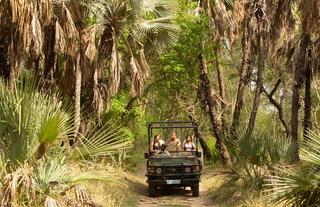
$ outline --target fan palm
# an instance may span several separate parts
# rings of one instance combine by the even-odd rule
[[[64,104],[58,95],[48,95],[44,92],[36,89],[35,81],[30,77],[23,75],[13,90],[8,90],[2,80],[0,83],[1,94],[0,95],[0,120],[1,124],[0,129],[0,143],[2,151],[1,162],[6,163],[1,170],[2,184],[1,189],[3,193],[0,197],[2,205],[20,205],[21,199],[25,199],[26,203],[37,202],[42,205],[45,199],[49,201],[44,203],[54,203],[54,199],[59,199],[60,195],[85,181],[92,181],[115,182],[120,184],[119,179],[114,176],[114,172],[97,166],[93,161],[102,155],[107,156],[117,153],[121,153],[131,146],[131,142],[121,128],[109,123],[93,130],[90,134],[82,135],[84,141],[71,148],[66,144],[61,147],[61,143],[67,143],[68,139],[72,138],[73,129],[71,108]]]
[[[295,166],[297,167],[292,169],[282,168],[278,169],[281,174],[279,175],[271,176],[266,180],[267,184],[265,185],[270,189],[264,190],[268,193],[268,199],[275,203],[285,202],[284,203],[291,206],[319,206],[320,200],[320,177],[319,173],[320,161],[320,135],[313,132],[309,132],[307,139],[303,141],[302,146],[300,150],[301,160],[307,163],[305,165]]]
[[[101,107],[101,94],[98,89],[98,82],[103,79],[103,74],[104,64],[106,57],[110,57],[108,75],[109,73],[105,103],[108,110],[110,102],[110,97],[116,94],[120,86],[120,81],[123,73],[125,60],[127,59],[130,67],[131,81],[131,92],[133,96],[139,95],[142,90],[143,83],[149,75],[149,67],[145,55],[145,51],[151,52],[155,50],[161,52],[167,46],[174,43],[177,39],[178,27],[173,23],[174,17],[173,15],[176,10],[177,6],[173,1],[156,1],[152,0],[148,1],[136,0],[131,1],[125,0],[118,1],[112,0],[104,1],[98,0],[94,0],[85,3],[89,11],[89,16],[95,23],[88,29],[95,34],[88,38],[86,53],[87,57],[94,60],[97,55],[93,75],[94,89],[93,100],[95,107],[98,111]],[[129,58],[123,60],[118,44],[120,39],[125,45]],[[95,37],[99,37],[99,44],[96,48],[95,41]]]
[[[240,133],[238,139],[236,140],[230,138],[230,141],[233,146],[233,154],[237,159],[237,167],[233,170],[235,173],[237,178],[241,178],[251,184],[257,185],[255,187],[261,188],[263,183],[263,179],[268,175],[270,170],[276,165],[285,163],[290,157],[292,152],[292,148],[289,140],[285,138],[279,137],[275,138],[267,135],[261,132],[256,132],[251,135],[246,133]],[[255,182],[251,181],[255,180]]]

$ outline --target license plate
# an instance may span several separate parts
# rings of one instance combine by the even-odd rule
[[[180,184],[181,182],[181,180],[166,180],[166,183],[169,185]]]

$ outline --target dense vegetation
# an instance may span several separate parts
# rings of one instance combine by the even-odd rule
[[[124,176],[113,176],[142,161],[141,149],[146,147],[146,123],[155,120],[191,120],[198,123],[200,143],[206,159],[213,162],[221,162],[225,171],[225,199],[239,196],[237,189],[243,189],[241,196],[244,200],[251,194],[267,203],[297,206],[317,206],[320,202],[320,137],[318,124],[320,100],[319,87],[319,69],[320,39],[319,34],[320,4],[318,0],[133,0],[54,0],[0,0],[0,122],[0,198],[1,206],[51,206],[98,205],[94,199],[97,189],[90,188],[90,183],[97,182],[102,185],[100,191],[109,196],[103,205],[118,206],[122,200],[120,193],[108,190],[113,185],[124,186]],[[213,194],[213,199],[219,199],[219,195]],[[230,206],[236,203],[226,203]]]

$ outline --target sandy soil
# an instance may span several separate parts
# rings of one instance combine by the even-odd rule
[[[148,197],[148,186],[146,182],[145,171],[144,166],[142,166],[137,169],[137,173],[129,178],[130,182],[130,187],[133,191],[139,195],[139,202],[138,206],[145,207],[192,207],[198,207],[213,206],[210,201],[208,197],[208,190],[205,184],[208,179],[212,176],[205,169],[203,172],[202,181],[200,184],[200,197],[192,197],[191,193],[191,189],[189,187],[185,188],[169,188],[159,189],[158,197],[152,198]]]

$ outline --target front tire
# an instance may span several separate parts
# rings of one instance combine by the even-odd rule
[[[199,184],[195,184],[191,186],[192,194],[193,197],[199,197]]]
[[[148,196],[151,197],[156,197],[157,190],[157,186],[153,185],[154,184],[149,184],[148,189]]]

